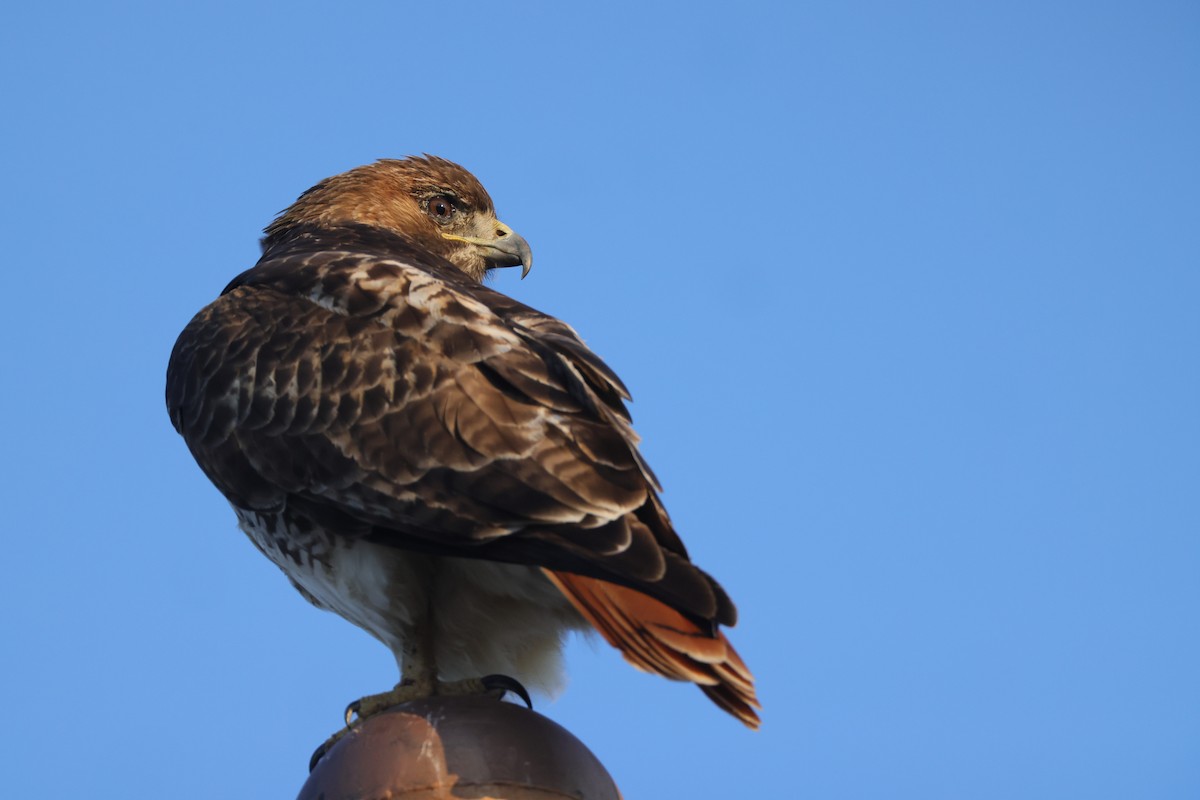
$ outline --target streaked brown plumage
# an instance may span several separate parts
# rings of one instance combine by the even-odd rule
[[[512,677],[550,685],[562,634],[588,622],[641,669],[698,684],[717,704],[753,728],[758,722],[752,676],[719,629],[735,622],[734,606],[716,581],[691,563],[657,496],[657,481],[641,457],[624,403],[630,395],[615,374],[586,347],[570,327],[480,284],[487,269],[530,263],[526,242],[496,220],[490,196],[466,170],[441,158],[384,160],[320,182],[267,228],[262,258],[193,319],[176,342],[167,375],[167,405],[173,422],[203,470],[235,508],[242,528],[312,602],[340,613],[392,647],[405,674],[435,662],[440,676],[472,677],[469,671],[521,673]]]

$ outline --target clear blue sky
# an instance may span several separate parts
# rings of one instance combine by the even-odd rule
[[[696,559],[722,579],[743,612],[733,638],[760,679],[765,727],[754,735],[715,710],[696,690],[638,674],[601,642],[572,644],[567,695],[540,709],[581,736],[633,798],[1197,798],[1200,788],[1200,9],[1188,2],[594,4],[66,3],[14,5],[0,30],[4,250],[4,565],[0,751],[8,796],[150,798],[290,798],[303,782],[308,754],[335,726],[344,703],[396,680],[391,655],[354,627],[309,607],[235,529],[233,516],[171,429],[161,401],[167,355],[182,325],[256,257],[259,229],[317,179],[379,157],[434,152],[472,168],[538,257],[528,281],[501,274],[497,287],[572,323],[634,390],[634,417],[672,513]]]

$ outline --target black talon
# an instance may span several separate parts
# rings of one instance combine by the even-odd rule
[[[525,687],[515,679],[505,675],[495,674],[482,677],[481,682],[487,690],[500,690],[502,699],[504,692],[509,691],[521,698],[531,711],[533,707],[531,699]]]
[[[361,700],[355,700],[347,705],[344,712],[344,720],[347,727],[351,725],[354,719],[358,714],[361,707]]]
[[[324,757],[331,747],[330,742],[326,741],[314,751],[310,759],[309,768],[309,772],[312,773],[319,761]]]

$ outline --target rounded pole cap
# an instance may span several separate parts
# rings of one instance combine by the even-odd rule
[[[614,781],[596,757],[578,739],[553,721],[526,708],[487,697],[432,697],[395,706],[358,723],[317,762],[297,800],[461,800],[469,798],[483,800],[621,800]]]

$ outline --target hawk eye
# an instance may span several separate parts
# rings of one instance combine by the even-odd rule
[[[458,210],[452,198],[443,195],[430,198],[427,202],[426,208],[428,215],[441,225],[450,221]]]

